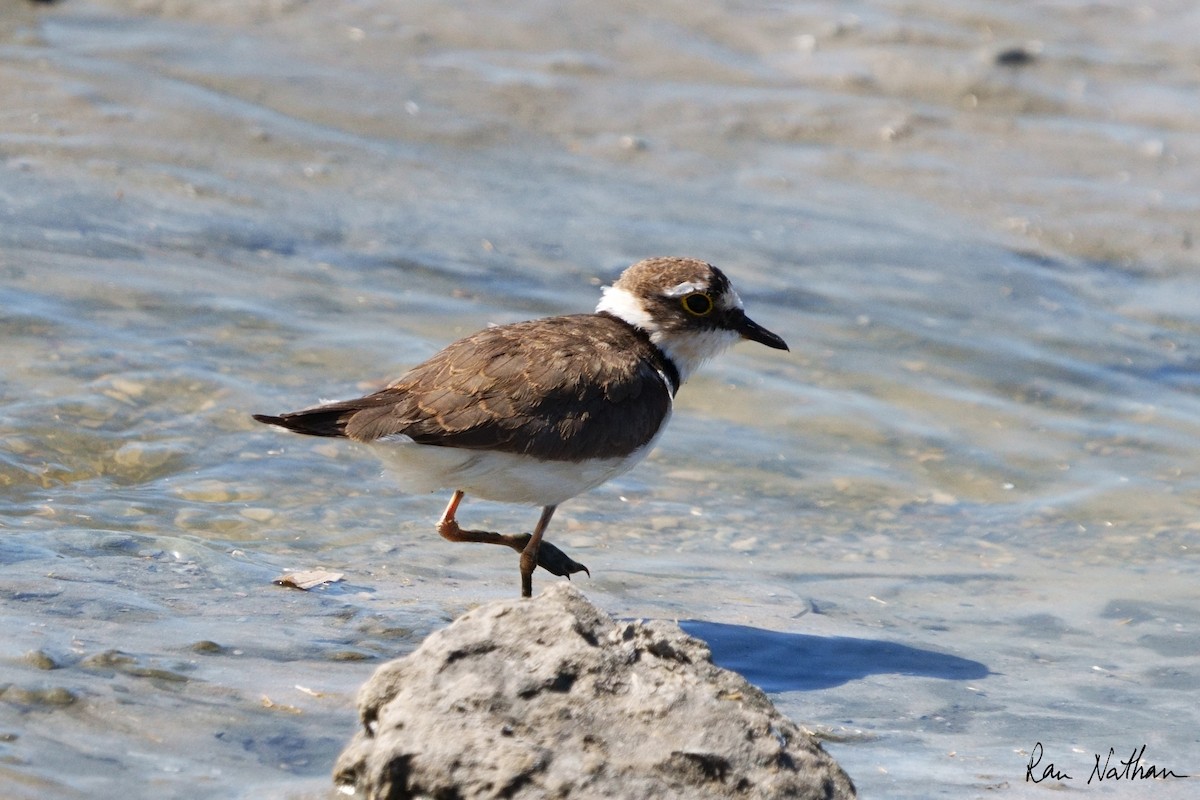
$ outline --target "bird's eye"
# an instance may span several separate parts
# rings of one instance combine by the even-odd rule
[[[682,299],[682,305],[685,311],[693,316],[702,317],[708,315],[714,310],[714,304],[712,299],[708,294],[701,292],[695,292],[685,295]]]

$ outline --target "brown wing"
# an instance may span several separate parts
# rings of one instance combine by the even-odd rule
[[[602,315],[574,315],[489,328],[452,344],[381,391],[361,398],[260,420],[309,434],[343,436],[366,442],[399,433],[424,444],[528,454],[548,460],[575,461],[585,457],[621,457],[652,439],[670,411],[671,390],[663,376],[662,354],[628,324]]]

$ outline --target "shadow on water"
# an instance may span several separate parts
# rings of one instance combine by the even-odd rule
[[[686,619],[678,624],[685,632],[709,644],[716,665],[739,673],[751,683],[768,692],[826,689],[871,675],[889,673],[954,680],[980,679],[991,673],[983,663],[938,652],[885,641],[849,637],[786,633],[750,627]]]

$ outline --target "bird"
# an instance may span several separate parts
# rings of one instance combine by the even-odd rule
[[[447,541],[501,544],[518,551],[522,597],[532,597],[532,574],[538,565],[557,577],[590,571],[543,537],[559,504],[630,470],[650,453],[667,427],[679,387],[705,362],[742,339],[787,351],[784,339],[750,319],[738,294],[722,270],[700,259],[656,256],[631,265],[603,292],[595,311],[492,326],[454,342],[381,389],[361,397],[274,415],[253,414],[253,420],[307,435],[344,438],[373,445],[383,461],[410,491],[453,491],[436,529]],[[459,506],[466,495],[542,508],[532,533],[512,534],[463,529],[456,520]]]

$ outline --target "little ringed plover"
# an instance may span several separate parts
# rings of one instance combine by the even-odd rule
[[[454,490],[436,529],[447,540],[504,544],[520,552],[522,596],[532,596],[532,572],[538,565],[561,577],[587,569],[542,537],[558,504],[631,469],[652,450],[671,415],[674,396],[685,380],[704,362],[742,338],[777,349],[788,349],[784,340],[751,320],[725,274],[708,263],[688,258],[652,258],[630,266],[604,293],[594,313],[560,316],[491,327],[454,342],[383,389],[363,397],[270,416],[254,415],[255,420],[309,435],[346,438],[372,444],[410,491]],[[531,535],[461,529],[455,516],[465,493],[499,501],[541,506],[542,513]]]

